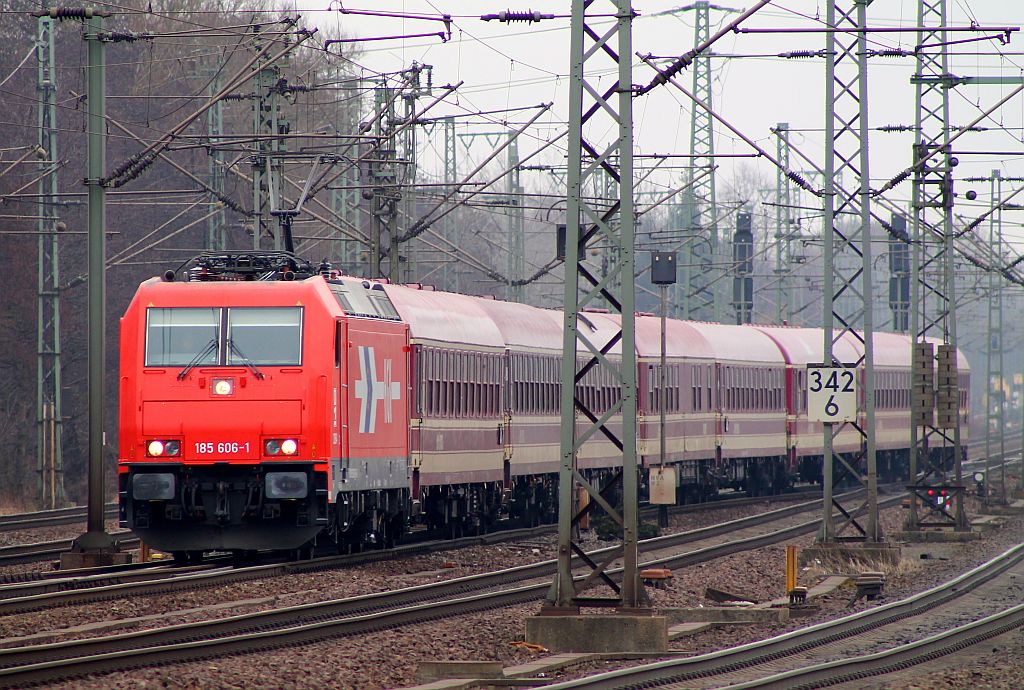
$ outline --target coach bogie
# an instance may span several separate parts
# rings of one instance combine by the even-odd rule
[[[537,476],[518,476],[513,479],[509,512],[510,517],[513,521],[529,526],[534,526],[546,523],[551,521],[550,516],[557,511],[557,475],[539,475]]]
[[[469,534],[479,534],[489,531],[502,518],[505,492],[501,482],[487,482],[489,483],[433,486],[423,488],[421,503],[423,507],[422,518],[428,530],[437,531],[449,537],[453,538]]]

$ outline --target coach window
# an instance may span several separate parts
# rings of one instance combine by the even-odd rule
[[[481,385],[479,360],[481,355],[478,353],[469,353],[469,360],[470,369],[469,378],[470,382],[469,385],[470,401],[469,405],[471,416],[476,417],[481,416],[481,409],[480,405],[481,401],[480,390]]]
[[[445,374],[443,356],[443,352],[437,348],[432,351],[432,356],[434,364],[433,375],[434,373],[435,403],[434,414],[439,417],[443,415],[443,411],[446,397],[444,384]]]
[[[459,408],[458,412],[460,418],[466,417],[470,415],[468,385],[469,377],[469,370],[468,353],[463,352],[459,352],[457,356],[459,364],[459,383],[458,400]]]
[[[451,416],[451,409],[453,396],[454,384],[453,378],[454,374],[451,357],[451,353],[447,351],[441,351],[441,355],[442,369],[441,373],[442,377],[442,391],[441,416],[446,417]]]
[[[491,359],[489,355],[481,355],[481,370],[480,368],[481,392],[480,403],[482,416],[491,416],[491,386],[490,382],[491,378]]]
[[[260,307],[255,308],[229,308],[226,347],[226,357],[228,365],[244,365],[248,363],[268,365],[301,365],[302,323],[302,307]]]
[[[417,354],[418,369],[419,375],[419,385],[417,397],[418,416],[422,417],[429,408],[429,397],[430,393],[429,382],[429,363],[426,351],[421,348]]]
[[[435,416],[439,416],[442,396],[441,385],[442,377],[440,359],[440,352],[436,349],[432,348],[430,352],[431,368],[431,376],[432,398],[431,413]]]
[[[148,308],[147,313],[146,366],[167,366],[186,365],[198,357],[197,365],[214,365],[220,362],[220,308]]]
[[[513,379],[515,391],[514,400],[514,405],[517,412],[521,413],[525,413],[525,378],[523,356],[517,353],[513,360]]]
[[[461,416],[466,417],[472,416],[471,371],[471,353],[463,352],[459,355],[461,364],[460,371],[461,390],[460,395],[461,400],[460,402]]]

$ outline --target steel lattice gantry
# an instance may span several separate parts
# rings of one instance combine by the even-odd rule
[[[795,235],[793,215],[793,198],[791,194],[791,183],[786,173],[790,168],[789,135],[789,123],[779,122],[776,128],[776,157],[780,164],[776,169],[775,230],[776,251],[775,266],[776,323],[781,324],[789,320],[792,309],[788,277],[792,269],[792,248],[791,243]]]
[[[995,451],[1001,460],[1006,455],[1005,436],[1006,417],[1005,413],[1009,398],[1004,387],[1003,326],[1003,276],[994,267],[1004,265],[1002,239],[1002,210],[1000,206],[1002,195],[1000,170],[993,170],[990,177],[991,199],[989,222],[990,269],[987,273],[987,322],[988,340],[986,350],[986,376],[985,483],[986,490],[984,498],[987,505],[992,499],[992,489],[991,460]],[[1001,474],[999,502],[1005,504],[1007,497],[1005,462],[1000,462]]]
[[[634,333],[635,310],[634,259],[635,210],[633,203],[631,32],[634,15],[629,1],[573,0],[572,9],[565,282],[565,316],[561,381],[561,450],[558,570],[546,603],[552,611],[578,610],[581,605],[639,608],[643,595],[637,571],[637,366]],[[574,526],[590,506],[599,505],[622,527],[622,549],[600,564],[592,562],[573,538]],[[613,454],[621,454],[623,468],[599,489],[578,469],[577,458],[583,446],[607,440]],[[585,378],[606,375],[619,394],[605,410],[590,410],[576,393]],[[580,312],[603,303],[620,319],[620,329],[612,335],[591,328]],[[618,184],[619,197],[610,205],[596,206],[586,192],[602,169]],[[588,261],[587,247],[598,244],[610,247],[618,254],[618,261],[595,265]],[[597,583],[605,583],[618,593],[618,598],[581,597],[582,591]],[[572,558],[579,555],[593,570],[579,584],[573,579]],[[620,557],[625,567],[621,587],[604,573],[609,564]],[[615,14],[614,22],[590,23],[588,16],[605,11]],[[578,504],[578,486],[588,491],[591,501],[581,510]],[[621,484],[622,506],[615,505],[613,497]],[[597,5],[611,6],[611,10],[598,9]],[[616,76],[609,84],[608,70]]]
[[[524,286],[520,281],[524,278],[525,264],[523,191],[519,166],[518,132],[509,132],[508,137],[508,175],[506,179],[506,188],[508,195],[508,209],[507,213],[508,231],[508,260],[507,265],[508,301],[524,302]]]
[[[226,229],[226,216],[223,205],[219,197],[224,197],[225,177],[223,154],[218,147],[224,134],[223,118],[224,104],[223,99],[216,99],[206,113],[206,124],[209,147],[207,183],[213,192],[209,194],[210,203],[218,211],[207,220],[207,232],[205,248],[210,251],[222,251],[227,248]],[[223,62],[216,58],[204,59],[203,76],[210,80],[207,86],[207,97],[212,98],[221,91],[222,85],[220,76]]]
[[[715,175],[714,121],[709,111],[694,104],[691,111],[690,128],[690,152],[692,156],[687,190],[683,193],[683,224],[690,235],[706,238],[707,242],[685,242],[682,260],[683,278],[676,288],[676,301],[682,305],[682,317],[722,322],[725,313],[728,282],[725,278],[731,273],[724,268],[725,253],[721,251],[717,214]],[[690,66],[692,73],[692,93],[709,107],[713,108],[712,70],[710,57],[706,53],[697,55]],[[705,0],[699,0],[691,5],[673,11],[694,10],[695,18],[694,48],[703,45],[710,38],[710,13],[712,9],[728,12],[738,11],[731,8],[716,6]]]
[[[396,120],[395,105],[396,94],[382,77],[379,87],[374,88],[375,100],[375,115],[373,123],[374,149],[370,155],[369,176],[373,192],[370,212],[372,223],[369,273],[371,277],[384,277],[382,264],[383,244],[385,237],[394,251],[390,256],[389,277],[397,278],[397,242],[392,243],[391,238],[397,238],[398,205],[400,198],[397,183],[397,156],[394,128]]]
[[[54,19],[48,16],[38,17],[36,50],[38,103],[37,110],[39,170],[39,209],[37,251],[37,465],[40,508],[59,508],[64,502],[62,455],[62,434],[60,314],[57,194],[56,92],[54,54]]]
[[[330,199],[331,211],[344,227],[358,232],[362,232],[361,203],[359,165],[349,164],[344,167],[340,177],[340,186],[330,187]],[[344,84],[341,91],[344,95],[337,105],[334,127],[336,133],[348,135],[358,131],[363,88],[361,82],[348,77],[343,73],[339,73],[336,79]],[[342,270],[352,275],[363,275],[364,254],[361,250],[360,242],[351,236],[337,233],[337,254]]]
[[[283,250],[283,233],[272,221],[273,200],[281,198],[284,164],[281,155],[284,150],[284,139],[278,136],[286,125],[281,115],[281,96],[279,88],[283,59],[275,63],[261,58],[254,67],[252,112],[253,118],[253,133],[256,138],[254,155],[251,156],[253,205],[253,250],[263,249],[264,238],[269,237],[275,250]],[[259,50],[262,46],[261,41],[255,40],[254,49]]]
[[[863,407],[853,425],[862,440],[860,451],[844,457],[834,451],[834,439],[847,424],[824,423],[823,466],[825,501],[818,542],[857,541],[874,544],[883,541],[877,511],[877,478],[875,450],[872,263],[868,137],[867,38],[865,31],[827,32],[826,45],[826,140],[824,214],[824,302],[823,307],[824,365],[831,366],[860,367]],[[867,3],[863,0],[828,0],[826,26],[846,30],[866,27]],[[834,487],[848,476],[868,488],[862,503],[850,510],[835,497]],[[863,353],[857,362],[840,362],[833,347],[841,340],[857,343]],[[835,182],[839,175],[848,181],[846,190]],[[844,515],[838,525],[833,517],[833,509]],[[857,518],[866,512],[865,524]]]
[[[970,529],[965,511],[962,475],[956,342],[955,279],[953,268],[953,161],[950,151],[949,89],[955,84],[948,70],[946,0],[920,0],[918,7],[918,27],[936,27],[918,32],[918,45],[937,45],[938,49],[916,51],[915,98],[915,142],[913,152],[912,230],[911,329],[914,338],[912,368],[913,382],[908,530],[915,531],[924,526],[952,527],[958,530]],[[952,499],[938,504],[927,492],[938,488]],[[928,517],[922,518],[917,508],[924,506]],[[942,340],[937,349],[934,344],[935,339]]]
[[[446,116],[443,120],[444,144],[444,192],[446,196],[453,194],[458,179],[458,175],[455,118]],[[442,258],[443,263],[441,284],[443,289],[449,290],[459,292],[459,273],[458,266],[452,257]],[[456,226],[453,214],[447,214],[442,220],[442,226],[441,230],[445,248],[457,253],[458,244],[456,240]]]

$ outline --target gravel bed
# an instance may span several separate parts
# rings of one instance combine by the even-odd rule
[[[425,660],[488,658],[510,665],[535,658],[536,654],[512,645],[523,638],[526,617],[536,613],[538,604],[527,604],[459,618],[455,621],[427,623],[399,630],[385,631],[357,639],[348,638],[274,652],[148,669],[74,681],[68,687],[296,687],[324,684],[356,688],[391,687],[414,684],[416,665]],[[276,605],[309,601],[311,590],[322,600],[330,590],[359,588],[341,596],[395,587],[397,579],[408,585],[553,557],[555,537],[551,535],[517,544],[478,547],[399,561],[388,561],[331,573],[333,589],[326,589],[325,574],[294,576],[222,588],[222,592],[195,593],[214,600],[241,599],[248,595],[268,597],[267,586],[278,592],[281,582],[315,578],[319,585],[292,592],[298,599],[292,602],[287,594],[276,594]],[[671,529],[675,531],[694,528],[771,509],[761,505],[671,516]],[[174,596],[176,611],[195,605],[197,601]],[[742,555],[730,557],[735,572],[741,572]],[[83,618],[94,607],[78,607]],[[445,561],[456,562],[457,568],[442,568]],[[68,617],[62,612],[63,625],[68,625]],[[128,615],[121,607],[117,617]]]
[[[557,551],[557,535],[549,534],[518,541],[487,546],[475,546],[315,573],[295,574],[159,596],[142,596],[60,608],[58,617],[49,610],[0,617],[0,647],[20,646],[20,636],[45,634],[52,639],[94,636],[96,631],[79,631],[74,628],[101,621],[118,621],[116,628],[121,631],[136,630],[231,616],[261,610],[341,598],[430,583],[555,558]],[[669,531],[685,531],[774,509],[761,504],[671,515]],[[603,546],[592,535],[583,540],[589,549]],[[203,610],[210,605],[218,605],[214,611]]]
[[[426,623],[397,630],[250,655],[232,657],[81,679],[57,686],[71,688],[162,688],[166,687],[269,688],[295,688],[321,686],[341,688],[392,688],[415,684],[415,668],[421,660],[490,659],[509,665],[542,656],[515,647],[512,643],[522,639],[526,617],[537,613],[536,603],[462,617],[452,621]],[[784,551],[781,547],[769,547],[753,554],[739,554],[721,559],[712,566],[676,572],[672,588],[652,592],[660,606],[692,606],[708,584],[765,599],[782,595]],[[1024,519],[1015,518],[1002,529],[991,533],[979,542],[944,547],[948,560],[929,560],[915,568],[905,563],[890,574],[886,595],[878,604],[932,586],[980,563],[1015,543]],[[820,614],[781,626],[721,628],[680,641],[674,649],[697,653],[762,638],[874,604],[861,602],[851,609],[849,592],[842,592],[815,601],[821,608]],[[896,531],[904,521],[901,509],[890,509],[882,512],[883,529],[888,533]],[[983,670],[960,669],[966,680],[976,673],[992,674],[992,687],[1022,687],[1003,680],[998,669]],[[627,664],[604,662],[555,676],[564,679]],[[921,688],[954,688],[960,685],[917,685]],[[813,542],[812,536],[799,541],[805,546]],[[800,576],[809,582],[811,572]]]
[[[903,559],[898,567],[887,569],[887,581],[884,596],[873,602],[861,600],[852,604],[853,591],[845,587],[810,602],[820,608],[816,615],[795,619],[784,625],[761,625],[720,627],[670,643],[670,649],[688,654],[701,654],[754,641],[903,598],[938,585],[983,563],[1019,543],[1019,536],[1024,526],[1024,516],[1012,517],[1001,529],[986,533],[982,540],[957,544],[917,544],[904,546]],[[760,601],[782,596],[784,592],[783,572],[785,549],[780,545],[759,550],[755,559],[737,554],[685,573],[676,572],[671,589],[652,591],[659,606],[693,606],[702,603],[704,587],[708,585],[744,594]],[[880,519],[885,535],[901,530],[906,512],[898,507],[881,511]],[[555,676],[562,680],[598,673],[610,667],[606,663],[574,667]],[[983,672],[987,683],[993,678],[1002,678],[1001,669],[979,662],[976,672]],[[815,582],[827,573],[812,570],[800,574],[800,583]],[[803,548],[812,544],[815,537],[808,535],[792,542]],[[965,506],[969,514],[976,514],[978,506],[972,497]],[[1024,677],[1024,670],[1012,669],[1004,676],[1008,678]],[[1010,683],[993,687],[1022,688],[1024,683]],[[910,686],[896,683],[877,687],[901,688]],[[918,557],[922,553],[934,554],[935,558],[923,560]],[[712,579],[708,574],[729,573]],[[935,685],[935,689],[961,686]],[[621,663],[612,667],[624,667],[631,664]],[[931,685],[914,685],[922,689]]]
[[[0,532],[0,547],[76,538],[86,530],[86,524],[84,519],[81,523],[77,523]],[[114,519],[106,522],[107,531],[119,531],[118,521]],[[7,568],[0,568],[0,573],[7,572]]]

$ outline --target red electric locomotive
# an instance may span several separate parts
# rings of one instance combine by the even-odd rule
[[[326,529],[350,530],[357,519],[375,521],[367,531],[384,538],[405,524],[401,507],[408,503],[408,459],[409,333],[379,284],[360,281],[327,281],[286,254],[244,254],[201,258],[186,282],[153,279],[142,284],[121,321],[120,442],[119,484],[121,520],[150,545],[183,556],[209,550],[298,549]],[[380,505],[357,505],[364,496],[380,497]],[[334,505],[341,494],[351,498]]]

